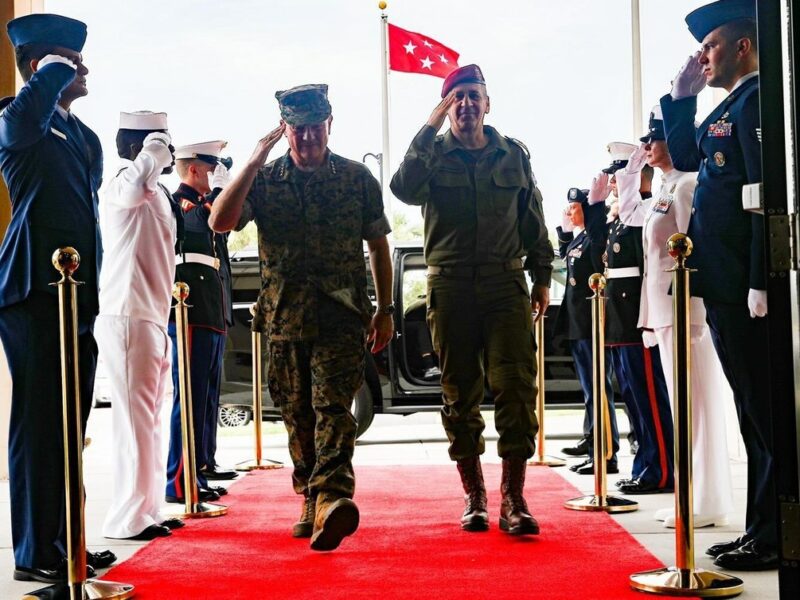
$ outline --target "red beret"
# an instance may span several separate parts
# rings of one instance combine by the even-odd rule
[[[465,83],[471,83],[486,84],[485,80],[479,65],[472,64],[453,70],[446,78],[443,84],[441,95],[442,99],[457,85]]]

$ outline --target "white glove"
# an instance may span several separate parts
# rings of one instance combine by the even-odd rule
[[[628,162],[624,170],[628,174],[632,174],[639,173],[646,163],[646,156],[647,152],[645,149],[645,144],[641,144],[631,155],[628,160]]]
[[[609,176],[607,173],[601,172],[593,179],[588,196],[588,203],[591,205],[597,204],[605,201],[612,191],[609,182]]]
[[[767,294],[766,290],[762,290],[750,289],[748,293],[748,306],[751,318],[764,317],[767,315]]]
[[[230,175],[228,170],[223,164],[218,164],[213,172],[208,173],[209,186],[211,190],[219,188],[223,188],[230,182]]]
[[[709,328],[705,325],[690,325],[690,343],[692,344],[699,343],[705,336]]]
[[[574,226],[570,218],[568,213],[569,209],[566,209],[562,214],[561,228],[564,233],[572,232],[574,230]]]
[[[69,59],[63,56],[54,54],[48,54],[39,61],[37,66],[37,70],[41,69],[48,64],[55,63],[61,63],[70,66],[73,70],[77,70],[77,67],[75,63]]]
[[[642,340],[645,347],[650,348],[654,347],[658,344],[656,335],[655,335],[654,331],[648,330],[642,330]]]
[[[165,168],[172,164],[173,160],[173,154],[169,147],[171,143],[171,136],[165,132],[152,132],[146,136],[143,142],[143,150],[152,156],[160,168]]]
[[[700,52],[698,51],[687,59],[685,63],[681,68],[672,83],[671,97],[675,100],[692,96],[696,96],[706,87],[706,78],[703,72],[703,66],[699,61]]]

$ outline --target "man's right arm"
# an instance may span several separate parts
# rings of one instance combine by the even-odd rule
[[[434,143],[437,133],[436,129],[427,124],[415,136],[398,170],[391,179],[390,187],[395,196],[406,204],[419,206],[425,204],[429,197],[429,183],[438,168],[440,161],[434,150]]]
[[[661,98],[660,103],[662,110],[668,148],[674,167],[682,171],[691,172],[698,171],[702,158],[696,142],[696,131],[694,123],[697,110],[697,96],[690,96],[676,100],[668,94]]]

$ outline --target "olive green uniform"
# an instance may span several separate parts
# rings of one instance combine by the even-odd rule
[[[489,139],[487,147],[477,151],[464,149],[449,130],[441,137],[427,124],[415,137],[390,185],[393,192],[404,203],[421,206],[424,219],[425,256],[428,267],[428,319],[442,372],[443,405],[442,420],[450,442],[449,454],[454,461],[484,453],[483,429],[485,425],[479,409],[486,379],[495,401],[495,424],[499,434],[498,453],[503,458],[532,457],[538,425],[534,410],[536,393],[536,371],[530,300],[524,269],[530,271],[534,284],[549,285],[553,252],[544,223],[541,200],[526,152],[519,143],[503,137],[488,125],[484,130]]]
[[[374,312],[368,296],[363,240],[379,239],[391,230],[384,214],[379,184],[363,165],[330,153],[322,167],[310,174],[296,169],[288,153],[259,170],[244,203],[238,230],[254,218],[258,231],[262,287],[252,328],[268,336],[269,388],[273,400],[280,408],[289,436],[289,448],[294,467],[293,481],[296,492],[313,496],[322,491],[340,497],[353,497],[355,480],[351,463],[355,440],[356,423],[349,409],[364,376],[365,328]]]

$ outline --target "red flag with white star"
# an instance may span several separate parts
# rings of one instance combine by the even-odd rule
[[[458,53],[429,37],[388,24],[389,50],[389,59],[390,69],[397,71],[432,75],[438,77],[444,78],[458,66]]]

